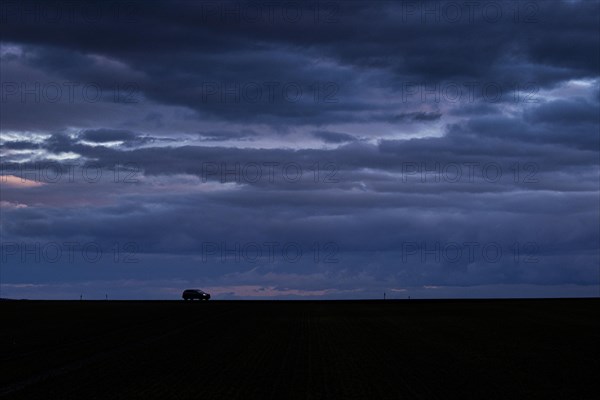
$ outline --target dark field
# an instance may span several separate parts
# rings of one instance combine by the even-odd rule
[[[599,393],[600,299],[565,300],[355,301],[220,301],[204,303],[99,301],[95,302],[2,301],[0,397],[15,399],[255,399],[432,399],[457,397],[464,399],[575,399],[596,398]]]

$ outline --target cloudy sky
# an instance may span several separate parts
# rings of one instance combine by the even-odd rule
[[[397,298],[599,296],[600,2],[591,0],[513,1],[318,1],[1,2],[1,175],[0,179],[1,297],[17,298],[78,299],[178,299],[182,289],[198,286],[218,299],[293,298]]]

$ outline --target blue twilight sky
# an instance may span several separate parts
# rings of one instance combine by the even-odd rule
[[[600,146],[600,1],[307,1],[196,1],[50,2],[3,1],[0,10],[0,155],[0,297],[42,299],[177,299],[184,288],[202,288],[218,299],[293,298],[397,298],[599,296]]]

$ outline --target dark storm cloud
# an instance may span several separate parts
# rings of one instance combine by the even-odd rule
[[[2,148],[10,150],[31,150],[36,149],[40,147],[40,145],[26,141],[9,141],[11,142],[6,142],[0,145],[0,148]]]
[[[161,193],[127,196],[119,201],[119,205],[94,208],[73,208],[67,221],[60,210],[50,208],[34,211],[23,209],[8,211],[5,215],[9,223],[4,225],[4,233],[10,242],[41,240],[45,243],[66,241],[99,243],[104,249],[110,249],[113,244],[133,242],[139,246],[137,255],[141,257],[149,253],[159,257],[170,254],[200,255],[203,243],[234,243],[293,242],[308,248],[315,242],[335,241],[340,247],[339,258],[341,264],[322,266],[308,261],[294,266],[302,276],[324,267],[335,275],[341,267],[352,277],[363,273],[365,262],[377,262],[378,268],[364,272],[367,276],[390,277],[402,271],[413,274],[414,282],[467,284],[533,282],[552,284],[563,283],[588,283],[593,279],[595,267],[586,252],[595,247],[597,213],[572,213],[573,208],[592,210],[596,195],[586,194],[549,198],[543,194],[525,196],[521,198],[496,196],[451,195],[444,201],[438,197],[399,195],[387,198],[373,194],[365,196],[341,192],[319,195],[313,191],[287,195],[248,191],[203,196]],[[510,256],[502,261],[491,263],[481,259],[470,263],[463,259],[458,262],[436,261],[432,255],[423,263],[417,254],[402,263],[402,244],[426,243],[431,248],[437,243],[499,243]],[[259,276],[269,271],[290,268],[285,263],[281,265],[237,263],[199,263],[196,268],[204,266],[203,274],[216,277],[227,273],[258,268]],[[509,248],[515,241],[540,243],[536,255],[543,267],[529,264],[515,265]],[[556,254],[567,254],[579,252],[581,270],[568,270],[561,267]],[[469,218],[458,217],[465,207],[469,208]],[[158,275],[168,273],[150,267]],[[567,236],[561,234],[562,229],[573,232]],[[557,270],[564,270],[561,274],[548,274]],[[82,223],[87,227],[84,235],[81,229]]]
[[[80,138],[87,141],[97,143],[103,143],[115,141],[129,141],[134,139],[138,136],[132,132],[128,131],[124,131],[105,129],[99,129],[95,130],[88,130],[84,131],[80,134]]]
[[[529,116],[534,123],[539,123],[558,124],[562,126],[569,126],[586,124],[592,128],[598,121],[598,101],[596,104],[580,99],[573,100],[562,99],[552,101],[534,109]]]
[[[137,148],[141,144],[175,143],[126,131],[96,130],[92,133],[108,140],[127,139],[128,151],[102,146],[88,146],[78,141],[90,134],[87,130],[75,138],[62,133],[53,134],[44,142],[35,146],[57,154],[71,152],[87,158],[89,163],[105,166],[112,166],[125,162],[136,165],[144,174],[152,176],[184,174],[191,174],[207,180],[220,181],[222,177],[221,171],[257,163],[267,173],[267,165],[299,165],[307,175],[311,166],[333,164],[336,181],[348,188],[366,184],[370,190],[392,190],[395,179],[401,179],[403,175],[413,175],[416,180],[422,175],[418,170],[449,171],[462,174],[461,181],[432,186],[424,185],[417,189],[422,191],[467,190],[509,190],[522,182],[509,180],[514,163],[530,164],[538,176],[569,170],[569,174],[562,179],[541,179],[530,191],[570,183],[568,176],[581,173],[597,163],[597,135],[592,134],[597,125],[582,119],[572,123],[568,130],[557,124],[544,125],[513,117],[483,116],[470,119],[463,123],[448,126],[446,134],[442,137],[405,140],[383,140],[376,144],[355,142],[354,136],[334,132],[316,132],[312,134],[330,143],[349,143],[332,150],[303,149],[299,150],[196,146],[198,145]],[[501,186],[461,186],[470,173],[479,172],[479,180],[483,166],[503,169],[504,177]],[[319,185],[306,179],[293,185],[287,184],[280,178],[272,183],[265,179],[241,181],[246,184],[259,187],[292,190]],[[200,134],[201,141],[254,138],[258,135],[253,131],[213,131]],[[531,110],[531,115],[537,115],[537,108],[544,110],[546,103]],[[394,178],[387,176],[390,171],[399,175]],[[366,174],[364,169],[371,169],[372,173]]]
[[[73,8],[68,21],[66,10],[58,21],[38,15],[18,12],[32,6],[22,3],[6,7],[7,22],[2,29],[4,41],[31,45],[32,53],[27,62],[47,71],[61,74],[64,78],[96,82],[106,88],[114,87],[115,81],[134,81],[145,96],[159,103],[186,106],[208,117],[281,124],[285,119],[299,125],[308,121],[317,124],[343,120],[369,120],[370,100],[363,89],[392,88],[398,98],[405,84],[423,82],[430,85],[449,81],[490,83],[498,82],[505,86],[533,83],[541,87],[548,87],[567,79],[595,77],[599,67],[597,24],[598,2],[535,2],[535,9],[518,9],[514,2],[494,2],[494,10],[500,9],[501,18],[489,17],[483,3],[469,11],[463,3],[460,20],[454,21],[445,14],[446,2],[381,2],[372,3],[350,2],[324,2],[316,21],[312,13],[314,5],[294,2],[279,4],[232,2],[133,3],[134,19],[112,14],[98,2],[83,3]],[[89,54],[98,54],[123,63],[129,70],[122,68],[116,74],[90,59]],[[261,18],[251,19],[245,14],[256,9],[265,14]],[[288,14],[299,8],[303,17],[291,21]],[[415,114],[416,119],[431,119],[435,114]],[[393,120],[397,113],[386,109],[387,118]],[[91,10],[100,16],[90,22]],[[302,92],[301,98],[296,95],[298,87]]]
[[[319,138],[328,143],[345,143],[354,141],[357,139],[353,136],[348,134],[336,132],[324,131],[317,131],[312,133],[315,137]]]
[[[54,153],[59,153],[71,151],[86,148],[80,145],[76,145],[74,140],[67,135],[62,133],[55,133],[50,136],[44,143],[47,150]]]
[[[514,141],[528,141],[540,143],[555,143],[569,147],[578,147],[585,150],[595,150],[600,146],[600,137],[594,133],[598,131],[600,103],[582,99],[562,99],[543,103],[528,109],[523,116],[517,116],[510,118],[499,115],[486,115],[473,117],[461,127],[453,127],[450,131],[456,135],[467,135],[486,136],[501,139],[510,139]]]
[[[388,116],[384,118],[391,122],[414,121],[434,121],[438,120],[442,117],[442,113],[432,112],[412,112],[408,113],[404,113]]]
[[[105,144],[111,142],[122,142],[122,145],[127,148],[138,147],[142,145],[168,143],[176,142],[176,140],[172,138],[155,137],[126,130],[100,129],[96,129],[94,130],[85,130],[79,133],[77,139],[98,144]],[[84,151],[89,149],[85,146],[73,146],[75,141],[71,140],[67,140],[64,144],[69,148],[73,150]]]
[[[201,141],[216,141],[239,140],[251,140],[259,135],[256,131],[249,129],[245,129],[240,131],[213,131],[203,132],[197,133]]]

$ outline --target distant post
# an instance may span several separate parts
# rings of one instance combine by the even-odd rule
[[[384,291],[384,294],[383,299],[386,300],[386,294]]]

